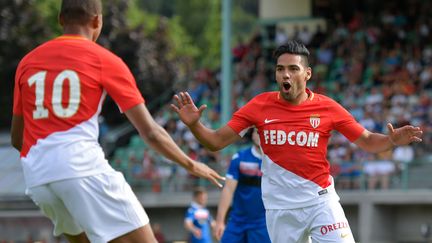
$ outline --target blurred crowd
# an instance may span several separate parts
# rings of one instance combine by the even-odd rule
[[[409,124],[422,127],[424,132],[423,143],[399,147],[387,152],[375,156],[358,149],[338,133],[333,134],[328,150],[331,172],[336,179],[336,186],[343,189],[385,189],[397,186],[398,179],[409,164],[431,155],[432,135],[432,17],[426,10],[432,8],[432,2],[422,1],[405,9],[383,8],[379,14],[370,14],[358,11],[347,21],[339,14],[335,14],[333,19],[328,19],[325,26],[319,26],[312,33],[307,26],[297,26],[290,36],[282,28],[278,27],[270,46],[263,46],[263,33],[257,32],[247,41],[240,39],[232,50],[234,73],[232,84],[232,110],[236,110],[257,94],[276,89],[274,78],[274,62],[271,57],[272,49],[289,39],[295,39],[304,43],[311,52],[311,63],[313,75],[307,86],[314,92],[326,94],[342,104],[366,128],[371,131],[386,133],[386,125],[389,121],[396,127]],[[202,182],[190,176],[181,168],[156,155],[147,148],[136,135],[131,140],[128,148],[118,148],[112,160],[113,167],[123,170],[134,186],[145,186],[154,192],[163,191],[176,191],[190,188]],[[190,132],[177,118],[168,105],[160,109],[155,115],[157,122],[163,125],[176,141],[191,157],[209,164],[223,174],[233,152],[245,144],[241,143],[220,152],[210,152],[202,148]],[[198,106],[205,103],[208,107],[203,114],[202,121],[215,129],[220,127],[220,70],[202,70],[196,70],[192,79],[178,84],[177,90],[187,90]]]

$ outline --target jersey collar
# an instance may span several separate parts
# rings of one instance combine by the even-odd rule
[[[314,98],[314,94],[310,89],[306,88],[306,92],[308,95],[308,97],[306,101],[312,101]],[[280,92],[278,90],[277,93],[277,98],[278,100],[282,100],[280,96]]]
[[[60,36],[55,39],[68,39],[83,40],[89,40],[83,36],[75,34],[76,35],[72,34],[64,34]]]
[[[203,206],[194,201],[192,201],[191,204],[192,207],[197,208],[205,208]]]
[[[308,95],[308,100],[312,101],[314,98],[314,94],[310,89],[306,88],[306,92]]]

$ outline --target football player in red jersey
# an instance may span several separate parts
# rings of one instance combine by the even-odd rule
[[[121,173],[114,170],[108,163],[98,142],[98,117],[106,94],[110,95],[136,128],[143,139],[155,150],[184,167],[191,173],[209,180],[220,187],[219,179],[224,179],[207,166],[186,156],[162,127],[155,122],[146,107],[131,72],[121,59],[95,42],[101,32],[102,24],[102,7],[101,0],[62,0],[59,21],[63,28],[64,34],[37,47],[22,59],[16,71],[14,94],[14,102],[11,135],[13,145],[20,153],[26,184],[26,192],[54,224],[54,232],[56,236],[64,234],[70,242],[156,242],[146,214],[140,203]]]
[[[309,52],[304,45],[294,41],[289,42],[277,48],[274,55],[276,63],[275,75],[279,90],[274,92],[266,92],[256,96],[237,111],[226,125],[216,130],[208,129],[199,120],[206,105],[197,108],[187,92],[181,92],[173,97],[178,104],[172,104],[172,108],[178,113],[180,118],[190,129],[201,144],[213,151],[219,150],[240,139],[249,128],[255,126],[258,130],[263,152],[262,173],[262,193],[266,214],[267,226],[272,243],[309,242],[354,242],[353,236],[334,187],[334,181],[330,174],[327,158],[327,146],[332,129],[336,130],[365,151],[376,153],[387,150],[399,145],[404,145],[414,142],[421,142],[422,129],[409,125],[395,129],[388,123],[388,135],[368,131],[357,122],[346,109],[330,98],[313,92],[305,87],[313,72],[308,63]]]

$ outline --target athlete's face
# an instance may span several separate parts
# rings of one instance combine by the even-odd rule
[[[197,195],[195,199],[196,202],[202,206],[205,206],[207,203],[208,197],[207,193],[201,193]]]
[[[294,104],[299,104],[307,99],[306,86],[307,81],[311,78],[311,67],[306,67],[300,55],[285,53],[280,56],[277,60],[275,75],[281,96],[287,101]]]

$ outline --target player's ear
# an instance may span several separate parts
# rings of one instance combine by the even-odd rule
[[[102,15],[96,15],[92,17],[91,24],[94,29],[99,29],[101,27],[102,23]]]
[[[306,76],[306,81],[308,81],[312,76],[312,71],[311,67],[308,67],[306,71],[307,75]]]

